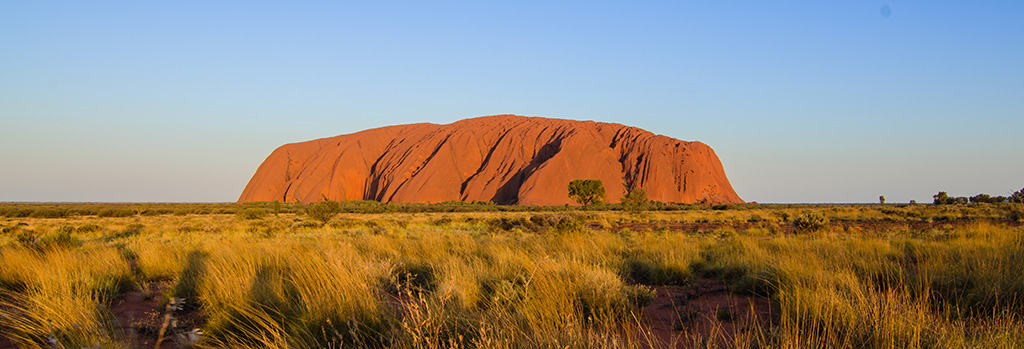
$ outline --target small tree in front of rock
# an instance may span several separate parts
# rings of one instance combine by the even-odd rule
[[[649,210],[650,202],[644,189],[639,187],[630,191],[621,199],[621,203],[624,210],[635,213]]]
[[[602,182],[600,180],[592,179],[578,179],[570,182],[568,187],[569,191],[569,197],[578,203],[583,206],[588,206],[593,204],[602,202],[605,198],[605,189]]]

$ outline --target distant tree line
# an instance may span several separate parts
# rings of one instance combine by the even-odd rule
[[[1008,197],[1004,196],[992,196],[988,194],[979,194],[969,197],[950,197],[947,192],[941,191],[933,196],[933,204],[938,205],[965,204],[970,203],[1002,203],[1006,202],[1015,203],[1024,203],[1024,188],[1012,194]]]

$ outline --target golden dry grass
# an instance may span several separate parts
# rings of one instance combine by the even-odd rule
[[[185,311],[198,315],[204,334],[197,345],[207,347],[388,347],[399,348],[478,347],[670,347],[680,343],[700,347],[855,347],[888,348],[947,347],[1024,348],[1024,229],[1005,218],[1015,205],[935,206],[834,206],[760,207],[729,210],[692,210],[635,214],[611,211],[545,213],[507,212],[343,214],[322,226],[292,212],[275,215],[194,214],[118,217],[6,218],[0,239],[0,335],[25,347],[131,347],[129,330],[118,325],[110,305],[122,293],[162,282],[170,284],[162,298],[185,298]],[[713,331],[701,337],[659,338],[642,319],[643,306],[653,298],[651,286],[684,285],[698,278],[718,279],[734,292],[771,298],[773,319],[749,324],[737,332]],[[794,232],[787,228],[795,217],[812,211],[830,220],[822,230]]]

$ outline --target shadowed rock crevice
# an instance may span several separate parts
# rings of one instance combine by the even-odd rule
[[[490,163],[495,154],[495,152],[512,130],[509,128],[504,131],[500,135],[487,152],[487,153],[477,170],[462,183],[460,189],[460,199],[464,201],[468,198],[466,195],[466,188],[469,183],[480,175]]]
[[[500,204],[515,204],[519,202],[518,194],[524,180],[534,173],[537,169],[559,152],[561,145],[561,139],[556,139],[554,142],[546,144],[539,149],[537,153],[527,166],[518,171],[515,175],[500,188],[490,200]]]

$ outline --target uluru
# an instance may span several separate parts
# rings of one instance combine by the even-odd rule
[[[575,179],[600,179],[606,188],[608,201],[616,202],[631,188],[644,188],[651,200],[681,203],[736,203],[743,202],[733,189],[715,152],[702,142],[680,140],[621,124],[511,115],[497,115],[466,119],[448,124],[420,123],[382,127],[349,134],[284,145],[273,151],[258,168],[239,198],[240,202],[261,201],[312,202],[324,200],[372,200],[398,203],[460,201],[490,201],[501,204],[558,205],[573,203],[568,196],[568,183]]]

